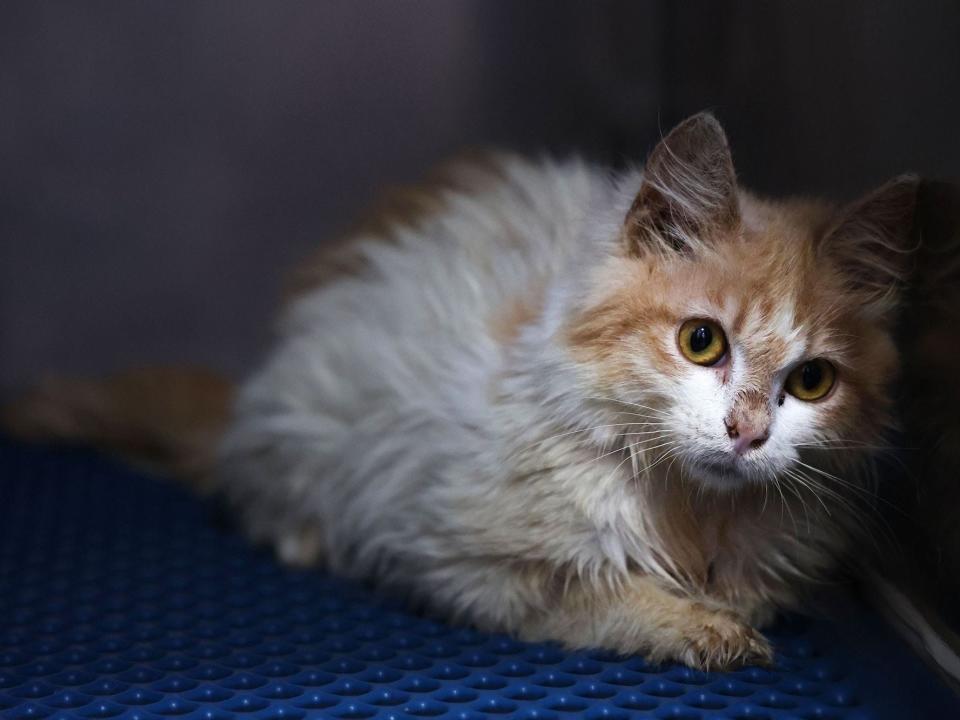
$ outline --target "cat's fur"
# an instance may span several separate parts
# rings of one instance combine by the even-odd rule
[[[599,646],[707,667],[771,659],[770,647],[754,627],[796,600],[798,588],[828,571],[848,538],[846,510],[890,421],[888,389],[898,363],[890,335],[897,285],[906,271],[916,180],[905,175],[844,210],[817,201],[763,201],[738,189],[725,136],[713,116],[701,113],[680,125],[652,152],[645,169],[615,174],[581,162],[530,162],[509,155],[460,168],[414,219],[359,237],[321,278],[308,272],[283,316],[277,345],[262,368],[241,389],[220,449],[214,482],[237,510],[252,538],[271,543],[288,563],[327,565],[335,571],[401,589],[449,616],[530,639],[553,639],[571,646]],[[709,318],[722,325],[730,341],[730,356],[716,367],[695,366],[677,350],[677,329],[689,318]],[[826,357],[838,368],[837,384],[829,396],[812,404],[783,393],[784,378],[801,360]],[[734,461],[727,425],[737,419],[769,430],[767,443]]]

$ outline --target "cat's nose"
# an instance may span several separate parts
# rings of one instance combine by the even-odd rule
[[[754,425],[750,423],[736,420],[724,420],[728,436],[733,440],[733,451],[741,456],[746,454],[752,450],[760,448],[769,438],[769,425]]]

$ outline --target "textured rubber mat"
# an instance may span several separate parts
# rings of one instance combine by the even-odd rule
[[[873,616],[855,607],[833,621],[788,618],[771,633],[779,655],[774,669],[748,668],[725,674],[695,672],[680,666],[652,667],[639,658],[618,658],[602,652],[567,653],[549,644],[532,645],[449,625],[408,612],[401,604],[321,573],[288,570],[211,520],[211,510],[171,484],[145,477],[89,453],[36,449],[0,442],[0,711],[4,718],[289,718],[312,717],[365,718],[733,718],[960,718],[960,704]]]

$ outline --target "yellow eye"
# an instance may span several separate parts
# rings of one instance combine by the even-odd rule
[[[804,401],[812,401],[820,399],[827,395],[835,383],[836,373],[834,366],[829,362],[823,359],[815,359],[803,363],[793,370],[787,378],[785,388],[790,394]]]
[[[703,366],[713,365],[723,358],[727,349],[727,341],[724,333],[718,324],[710,320],[702,319],[693,319],[685,322],[681,327],[678,334],[678,344],[682,354],[690,361]]]

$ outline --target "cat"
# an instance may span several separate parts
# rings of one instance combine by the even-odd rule
[[[892,425],[891,391],[899,361],[892,337],[900,288],[911,266],[911,229],[918,179],[901,175],[846,208],[815,200],[764,200],[739,188],[726,135],[713,115],[701,112],[676,126],[651,152],[644,167],[616,173],[580,160],[528,160],[506,154],[452,168],[440,188],[413,197],[414,213],[358,235],[349,245],[303,268],[281,320],[276,344],[263,365],[236,393],[229,419],[219,414],[193,441],[174,446],[175,456],[220,436],[213,458],[186,464],[229,502],[252,540],[271,544],[284,562],[328,569],[405,593],[455,621],[532,640],[602,648],[711,670],[772,661],[772,648],[759,630],[781,608],[795,607],[807,585],[828,575],[856,541],[854,500],[871,475],[873,459]],[[57,386],[11,413],[22,432],[112,439],[109,421],[117,385]]]

